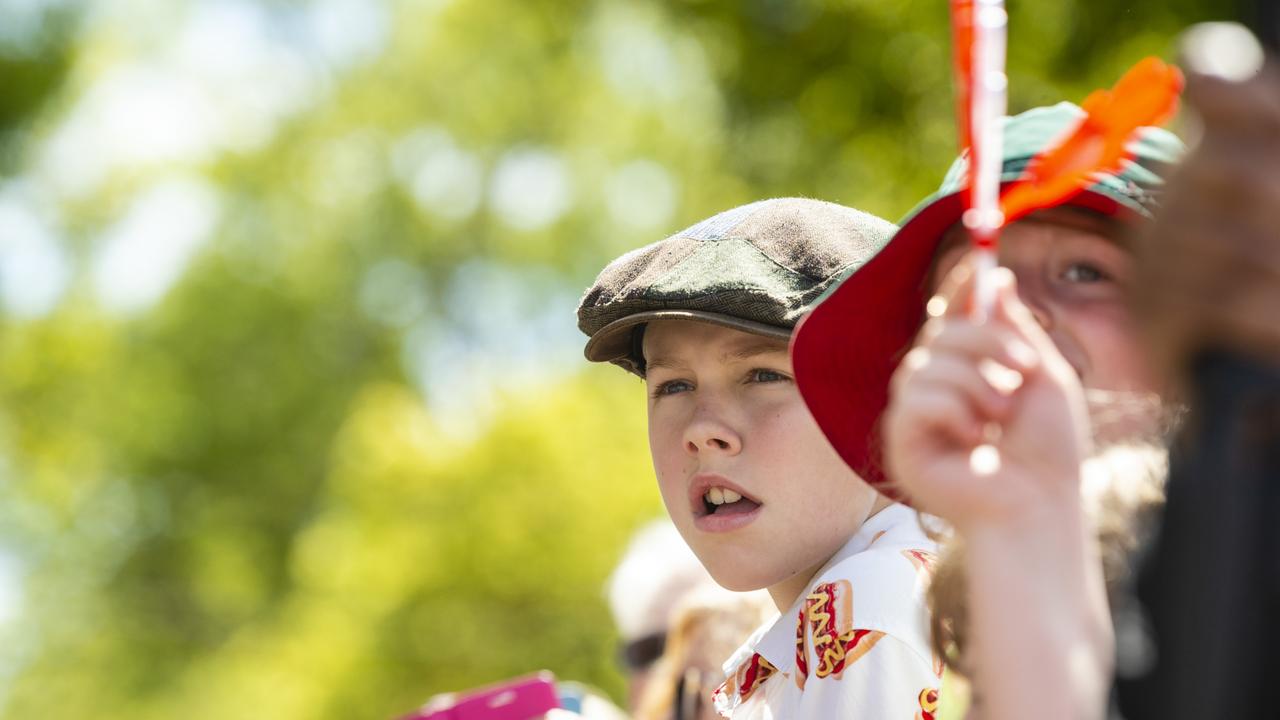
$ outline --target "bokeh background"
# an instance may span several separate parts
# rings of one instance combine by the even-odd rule
[[[766,196],[805,194],[899,218],[938,181],[954,151],[947,3],[937,0],[0,0],[0,718],[391,718],[432,695],[544,667],[622,695],[602,586],[632,529],[662,512],[647,462],[640,384],[613,368],[585,366],[572,312],[579,293],[609,259],[720,210]],[[1085,96],[1146,54],[1171,55],[1173,38],[1186,24],[1225,13],[1217,0],[1009,0],[1011,110]]]

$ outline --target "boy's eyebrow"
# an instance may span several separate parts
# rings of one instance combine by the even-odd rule
[[[678,370],[681,369],[687,369],[688,365],[676,359],[663,356],[659,356],[650,360],[646,360],[645,365],[646,369],[659,368]]]
[[[787,353],[787,347],[779,341],[763,338],[757,341],[746,342],[736,347],[729,348],[722,353],[720,357],[721,362],[740,361],[764,354],[775,353]],[[646,362],[646,368],[659,368],[679,370],[688,369],[688,364],[674,357],[664,356],[659,355]]]
[[[736,348],[728,350],[722,354],[721,359],[725,361],[740,361],[764,354],[775,353],[787,353],[787,347],[779,341],[761,338],[761,340],[745,343]]]
[[[1029,215],[1021,220],[1033,222],[1056,224],[1095,234],[1109,241],[1123,250],[1134,251],[1132,234],[1134,228],[1119,219],[1090,210],[1068,206],[1061,206]]]

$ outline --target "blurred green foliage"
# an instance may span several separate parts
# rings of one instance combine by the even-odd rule
[[[612,368],[582,368],[571,313],[575,295],[611,257],[727,207],[771,195],[814,195],[896,218],[933,188],[954,152],[946,3],[869,0],[414,0],[365,4],[369,46],[346,46],[357,24],[321,34],[347,55],[299,54],[290,74],[237,80],[285,107],[245,137],[198,152],[143,153],[69,186],[57,175],[93,166],[83,147],[69,158],[50,153],[104,80],[122,67],[174,65],[173,44],[230,7],[234,10],[215,70],[252,49],[249,17],[285,45],[317,3],[129,2],[59,7],[36,51],[5,50],[0,111],[8,180],[39,189],[72,278],[47,312],[11,313],[0,330],[0,547],[17,559],[22,609],[0,628],[0,715],[6,718],[390,718],[432,695],[544,667],[620,694],[602,585],[633,527],[662,511],[648,471],[640,385]],[[1011,111],[1087,94],[1147,53],[1168,55],[1176,32],[1214,12],[1209,0],[1010,2]],[[98,279],[110,233],[144,192],[175,177],[211,189],[217,220],[173,287],[142,305],[113,306]],[[242,112],[235,99],[203,108],[191,122]],[[126,117],[145,125],[149,105]]]

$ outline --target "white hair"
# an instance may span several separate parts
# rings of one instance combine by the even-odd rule
[[[648,523],[635,533],[623,557],[608,580],[607,595],[616,626],[624,639],[630,640],[666,630],[673,611],[682,599],[691,592],[715,583],[669,520],[664,518]]]

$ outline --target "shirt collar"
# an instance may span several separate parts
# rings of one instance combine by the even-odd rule
[[[899,503],[893,503],[868,518],[859,529],[833,556],[814,577],[814,582],[835,565],[854,555],[865,551],[878,539],[892,530],[902,529],[908,531],[919,531],[917,511]],[[817,584],[811,581],[810,586]]]
[[[828,570],[852,556],[865,551],[879,538],[889,532],[901,528],[907,532],[913,531],[924,536],[918,525],[917,512],[898,502],[882,509],[867,519],[858,530],[811,579],[805,591],[798,596],[790,607],[771,623],[760,627],[743,646],[729,658],[723,667],[725,674],[732,677],[743,663],[748,661],[754,653],[758,653],[781,672],[790,673],[795,663],[796,643],[796,630],[800,612],[808,594]]]

